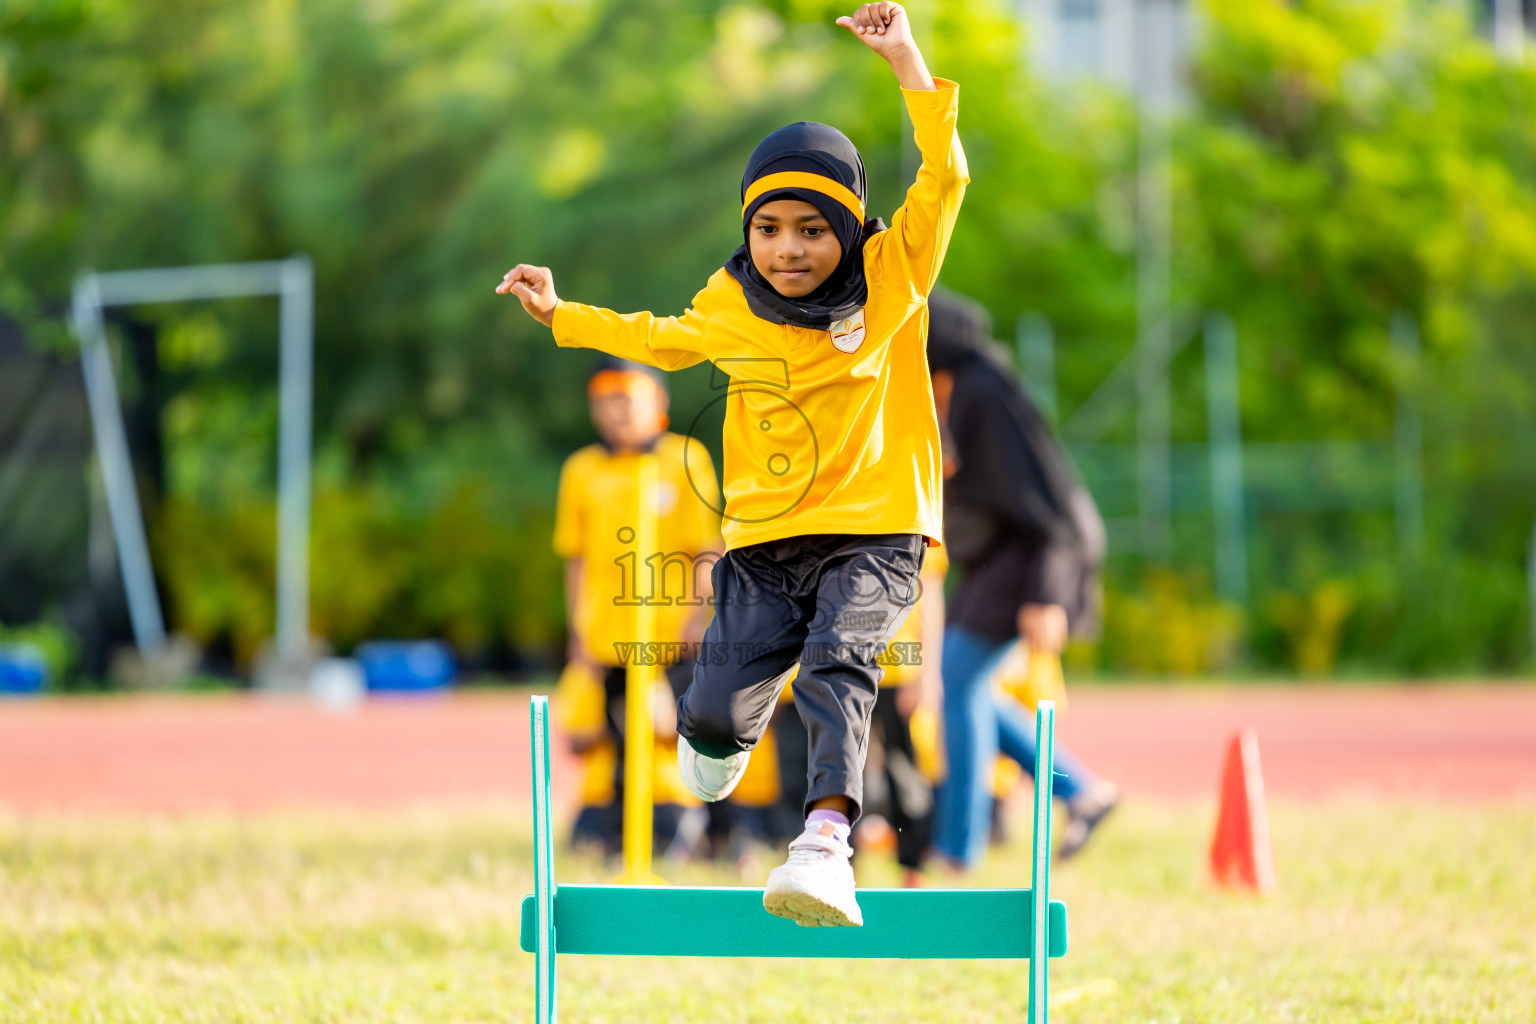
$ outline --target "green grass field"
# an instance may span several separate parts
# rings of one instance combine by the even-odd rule
[[[478,808],[371,817],[335,815],[176,819],[0,819],[0,1021],[409,1022],[525,1021],[531,1019],[531,958],[517,949],[517,907],[530,882],[526,812]],[[1056,893],[1071,907],[1072,951],[1053,965],[1053,991],[1062,994],[1095,983],[1092,996],[1053,1011],[1060,1022],[1521,1022],[1536,1018],[1536,807],[1329,803],[1271,807],[1282,892],[1263,902],[1212,892],[1200,872],[1213,812],[1208,807],[1148,805],[1126,807],[1081,861],[1056,875]],[[783,962],[569,957],[560,962],[563,1022],[1016,1021],[1024,1016],[1023,962]],[[995,856],[976,884],[1025,885],[1027,849],[1015,846]],[[561,861],[556,876],[568,881],[602,879],[600,864]],[[894,866],[873,860],[859,865],[863,885],[892,885]],[[685,880],[730,885],[727,875],[690,868]]]

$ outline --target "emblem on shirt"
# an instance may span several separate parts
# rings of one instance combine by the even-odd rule
[[[833,323],[829,331],[833,346],[841,352],[852,353],[857,350],[864,340],[866,333],[864,309],[850,317]]]

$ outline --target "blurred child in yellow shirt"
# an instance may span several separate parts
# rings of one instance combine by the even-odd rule
[[[673,843],[683,808],[699,804],[684,787],[676,763],[675,699],[692,676],[692,652],[707,624],[712,590],[709,571],[719,551],[718,490],[710,457],[700,442],[666,431],[668,396],[660,375],[647,366],[607,357],[588,382],[589,409],[600,440],[570,455],[561,471],[553,548],[564,557],[569,636],[568,665],[558,692],[562,719],[575,750],[587,760],[576,840],[600,839],[607,850],[616,850],[621,832],[626,663],[635,653],[637,595],[648,595],[655,608],[655,636],[667,671],[658,684],[654,765],[655,823],[658,849]],[[657,545],[664,558],[635,550],[639,458],[648,452],[657,459]]]

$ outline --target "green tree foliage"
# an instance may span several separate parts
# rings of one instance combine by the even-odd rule
[[[1199,104],[1179,135],[1176,277],[1194,300],[1233,313],[1241,336],[1244,432],[1264,440],[1391,437],[1398,387],[1417,393],[1423,406],[1429,529],[1424,553],[1406,562],[1393,550],[1391,531],[1354,521],[1265,521],[1259,580],[1280,598],[1261,598],[1258,633],[1295,617],[1269,615],[1296,589],[1311,607],[1326,593],[1349,594],[1336,635],[1341,660],[1413,670],[1514,668],[1528,652],[1520,619],[1522,564],[1536,511],[1535,348],[1529,343],[1536,306],[1536,65],[1502,63],[1453,6],[1402,3],[1239,3],[1210,0],[1210,31],[1193,79]],[[1417,369],[1394,358],[1388,329],[1399,311],[1420,324],[1424,354]],[[1305,643],[1271,654],[1299,665]]]
[[[0,307],[41,346],[65,346],[60,316],[76,271],[264,258],[310,252],[317,270],[316,624],[344,645],[372,633],[442,633],[462,645],[557,649],[561,600],[547,527],[560,459],[591,437],[579,383],[591,355],[561,350],[493,284],[513,261],[550,264],[566,298],[675,313],[739,242],[739,172],[757,138],[785,121],[812,118],[841,126],[865,152],[873,212],[889,217],[912,170],[898,94],[886,69],[831,24],[841,6],[819,1],[517,0],[500,6],[431,0],[262,2],[14,0],[0,7]],[[1257,520],[1250,650],[1264,663],[1318,665],[1318,631],[1303,628],[1322,588],[1338,598],[1332,657],[1411,667],[1510,667],[1521,658],[1519,575],[1536,469],[1530,410],[1536,402],[1536,71],[1499,61],[1454,11],[1393,0],[1206,0],[1203,40],[1174,135],[1174,272],[1179,306],[1228,310],[1240,331],[1244,434],[1253,440],[1390,439],[1396,388],[1410,369],[1394,361],[1386,330],[1398,310],[1421,323],[1431,539],[1421,564],[1399,565],[1380,514]],[[945,266],[945,282],[986,302],[1005,337],[1019,313],[1040,311],[1056,326],[1063,412],[1070,414],[1134,345],[1135,103],[1099,84],[1048,85],[1023,66],[1023,32],[1002,4],[920,0],[909,5],[935,71],[963,82],[962,129],[974,179]],[[275,309],[252,301],[137,310],[160,327],[170,494],[154,515],[157,553],[180,625],[248,654],[269,626],[271,466],[275,455]],[[1204,404],[1196,357],[1175,364],[1175,440],[1204,440]],[[1406,631],[1433,611],[1435,580],[1456,580],[1471,604],[1428,651]],[[1127,562],[1124,621],[1146,624],[1169,580]],[[674,377],[674,422],[684,427],[711,396],[706,369]],[[1131,650],[1123,636],[1103,647],[1112,667],[1178,663]],[[1197,578],[1209,552],[1197,542],[1175,560]]]

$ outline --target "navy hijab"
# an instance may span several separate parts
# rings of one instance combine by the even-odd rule
[[[740,283],[752,313],[771,322],[824,331],[837,321],[853,315],[866,304],[868,291],[864,272],[863,247],[868,238],[886,227],[878,218],[865,220],[866,182],[862,159],[851,141],[834,127],[814,122],[797,122],[770,133],[752,152],[742,183],[743,244],[724,265],[727,272]],[[763,204],[788,197],[811,203],[825,216],[842,248],[841,262],[824,283],[806,296],[791,299],[775,290],[753,265],[746,240],[752,216]]]

